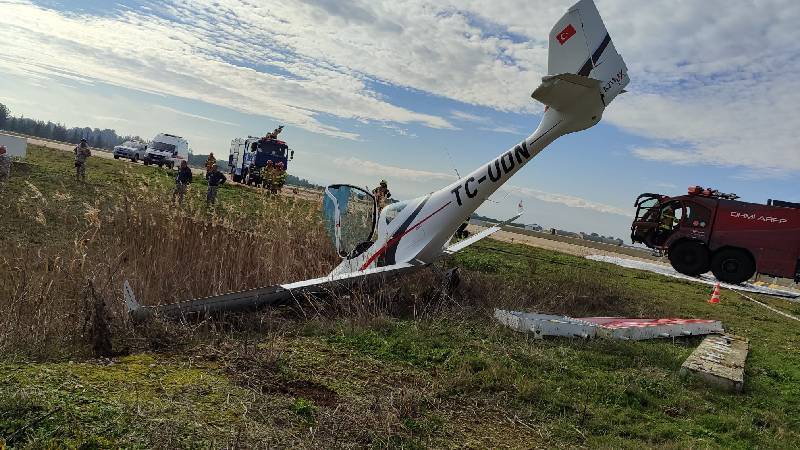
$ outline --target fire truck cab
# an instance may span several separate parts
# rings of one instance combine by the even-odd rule
[[[672,266],[679,272],[691,276],[697,276],[710,270],[720,282],[741,283],[751,278],[756,272],[800,281],[800,204],[771,200],[765,205],[738,201],[738,196],[700,187],[694,186],[689,188],[688,195],[673,197],[649,193],[640,195],[635,201],[636,215],[631,228],[632,241],[666,253]]]

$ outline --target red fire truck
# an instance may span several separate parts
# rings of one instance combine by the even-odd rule
[[[791,278],[800,283],[800,204],[769,199],[766,205],[738,201],[738,196],[700,187],[690,187],[687,195],[672,197],[648,193],[640,195],[635,201],[636,215],[632,225],[632,240],[667,254],[672,266],[679,272],[693,277],[711,270],[718,280],[731,283],[741,283],[751,278],[756,272],[779,277]]]

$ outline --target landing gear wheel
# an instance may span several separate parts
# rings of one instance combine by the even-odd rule
[[[711,264],[711,269],[715,277],[719,280],[727,283],[738,284],[748,280],[755,274],[755,265],[749,254],[743,250],[730,248],[732,249],[723,249],[714,254]]]
[[[114,160],[115,159],[119,159],[119,155],[113,155]]]
[[[139,158],[138,155],[134,155],[133,159],[132,157],[132,162],[134,163],[138,163]]]
[[[675,270],[683,274],[691,276],[697,276],[708,271],[710,267],[710,257],[707,248],[701,244],[696,242],[683,242],[677,244],[669,250],[669,259],[672,266]]]

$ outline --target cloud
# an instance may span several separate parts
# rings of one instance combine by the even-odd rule
[[[161,105],[155,105],[155,109],[156,108],[176,114],[184,116],[202,120],[220,124],[234,126],[238,126],[238,124],[230,122],[212,118],[200,115],[190,113]]]
[[[553,193],[530,188],[508,185],[500,189],[510,193],[550,203],[560,204],[568,207],[586,209],[605,214],[612,214],[627,217],[632,217],[631,211],[626,209],[588,200],[583,198],[567,194]]]
[[[453,110],[450,115],[454,118],[458,120],[469,122],[480,123],[485,123],[489,121],[489,119],[483,116],[480,116],[457,110]]]
[[[370,79],[352,69],[324,59],[315,59],[278,40],[285,32],[297,32],[307,26],[298,22],[291,26],[281,23],[280,17],[270,14],[263,17],[246,2],[219,2],[197,5],[179,1],[170,4],[153,3],[139,11],[127,9],[110,16],[94,16],[87,13],[68,14],[24,3],[5,4],[0,19],[0,42],[15,42],[0,47],[0,57],[15,67],[37,77],[55,76],[72,78],[84,82],[98,81],[146,92],[190,98],[252,114],[266,115],[320,134],[355,140],[358,134],[322,122],[320,118],[326,116],[383,123],[416,124],[439,129],[454,129],[446,119],[397,106],[382,98],[370,85]],[[293,10],[276,4],[274,9]],[[260,31],[244,34],[243,29]]]
[[[514,128],[481,119],[493,110],[536,114],[541,108],[527,96],[546,72],[547,33],[572,1],[495,0],[490,8],[481,0],[412,0],[401,2],[311,0],[307,1],[185,0],[158,1],[144,0],[139,7],[107,8],[102,16],[84,12],[62,12],[24,2],[1,3],[0,42],[0,55],[6,70],[21,71],[41,79],[56,74],[89,83],[98,81],[154,93],[195,99],[246,113],[269,116],[316,133],[347,139],[359,139],[359,134],[338,118],[378,124],[397,131],[416,126],[456,130],[453,121],[480,124],[480,129],[519,134]],[[604,116],[607,122],[649,141],[632,149],[632,156],[667,163],[739,167],[756,177],[800,171],[800,156],[796,143],[796,105],[800,103],[800,27],[800,7],[795,0],[763,0],[757,3],[714,0],[700,2],[649,1],[645,7],[630,0],[597,0],[616,46],[628,63],[632,83]],[[446,117],[418,110],[383,93],[382,86],[406,89],[420,96],[433,96],[487,109],[485,115],[455,109]]]
[[[349,170],[356,173],[376,178],[386,178],[390,177],[416,181],[432,181],[439,180],[454,181],[458,178],[454,175],[437,172],[426,171],[386,165],[376,162],[353,157],[345,158],[334,158],[333,163],[336,167]]]
[[[450,116],[454,119],[465,122],[482,125],[478,129],[482,131],[489,131],[499,133],[505,133],[517,135],[524,135],[525,132],[515,127],[502,125],[497,125],[496,122],[489,117],[485,116],[481,116],[458,110],[452,110]]]
[[[800,78],[795,75],[800,69],[800,29],[795,25],[800,19],[800,6],[794,1],[768,0],[755,5],[751,3],[734,3],[719,0],[677,5],[672,2],[648,2],[647,8],[631,8],[622,1],[609,1],[600,5],[615,41],[628,62],[632,82],[629,86],[630,93],[620,97],[605,115],[605,119],[626,131],[652,140],[632,149],[632,155],[643,159],[678,165],[710,165],[741,168],[751,177],[771,177],[800,171],[800,154],[796,140],[796,130],[800,124],[796,112],[800,97]]]
[[[413,182],[419,191],[415,195],[421,195],[428,189],[440,189],[444,186],[436,184],[440,181],[451,182],[458,180],[456,176],[451,174],[413,169],[387,165],[372,161],[354,157],[340,158],[333,159],[333,165],[338,168],[377,180],[383,178],[401,180],[405,183]],[[619,215],[630,218],[631,212],[625,209],[589,200],[572,195],[548,192],[530,188],[505,184],[501,189],[509,195],[521,196],[550,203],[558,204],[568,207],[586,209],[602,213]]]

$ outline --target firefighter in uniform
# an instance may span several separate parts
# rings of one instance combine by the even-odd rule
[[[274,174],[272,181],[272,188],[271,193],[276,194],[280,192],[286,181],[287,175],[284,166],[283,162],[278,162],[275,167]]]
[[[89,156],[91,156],[91,153],[88,147],[86,139],[81,139],[80,144],[74,148],[75,159],[76,179],[79,181],[86,181],[86,161]]]
[[[272,192],[273,181],[274,175],[275,170],[273,160],[268,160],[266,166],[262,169],[261,173],[262,177],[262,184],[264,188],[271,192]]]
[[[377,201],[379,211],[388,203],[388,199],[392,196],[388,189],[388,185],[386,180],[381,180],[379,186],[375,188],[372,192]]]
[[[216,164],[216,160],[212,151],[209,155],[205,164],[206,169],[206,173],[209,173],[212,169],[212,167]]]
[[[662,210],[661,219],[660,223],[659,228],[663,233],[668,233],[672,231],[675,225],[676,219],[674,207],[675,206],[669,205]]]

